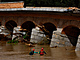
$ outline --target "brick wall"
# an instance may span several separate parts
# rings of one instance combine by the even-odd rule
[[[6,3],[0,3],[0,9],[11,8],[23,8],[24,2],[10,2]]]

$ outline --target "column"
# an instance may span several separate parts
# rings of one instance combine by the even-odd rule
[[[80,51],[80,36],[79,34],[78,39],[75,51]]]

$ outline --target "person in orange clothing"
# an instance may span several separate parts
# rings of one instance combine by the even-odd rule
[[[40,52],[39,50],[39,54],[42,55],[46,54],[46,53],[43,49],[43,47]]]

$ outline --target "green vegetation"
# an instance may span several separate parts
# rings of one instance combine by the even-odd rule
[[[18,43],[18,40],[14,41],[16,40],[11,40],[6,43],[16,43],[14,44]]]
[[[24,7],[29,6],[42,7],[80,7],[80,0],[3,0],[0,2],[9,2],[20,1],[24,1],[25,5],[24,3]]]
[[[7,43],[18,43],[19,41],[18,37],[19,38],[17,35],[13,40],[8,41]],[[24,41],[24,39],[27,39],[28,41],[29,35],[28,37],[27,33],[22,37]]]

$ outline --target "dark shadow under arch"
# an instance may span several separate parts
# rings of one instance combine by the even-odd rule
[[[72,25],[66,27],[62,30],[62,34],[66,34],[68,37],[73,46],[76,46],[79,34],[80,34],[80,29],[79,28]]]
[[[14,27],[17,27],[17,25],[15,21],[11,20],[7,22],[6,23],[5,25],[7,29],[12,32]]]
[[[34,28],[35,28],[35,24],[34,23],[30,21],[27,21],[25,22],[20,26],[24,29],[26,29],[31,31],[33,27]]]
[[[32,28],[35,28],[35,24],[34,23],[30,21],[28,21],[24,22],[21,26],[21,28],[26,29],[28,31],[26,33],[28,34],[28,38],[26,39],[30,40],[30,39]]]
[[[17,25],[15,21],[11,20],[7,22],[6,22],[5,26],[10,32],[12,37],[12,35],[14,26],[15,27],[17,27]]]
[[[45,32],[45,35],[49,35],[50,40],[52,38],[52,33],[53,33],[53,31],[57,30],[55,25],[49,22],[47,23],[42,24],[44,25],[45,29],[48,30],[50,32],[48,33],[44,31]],[[50,34],[49,34],[50,33]]]

